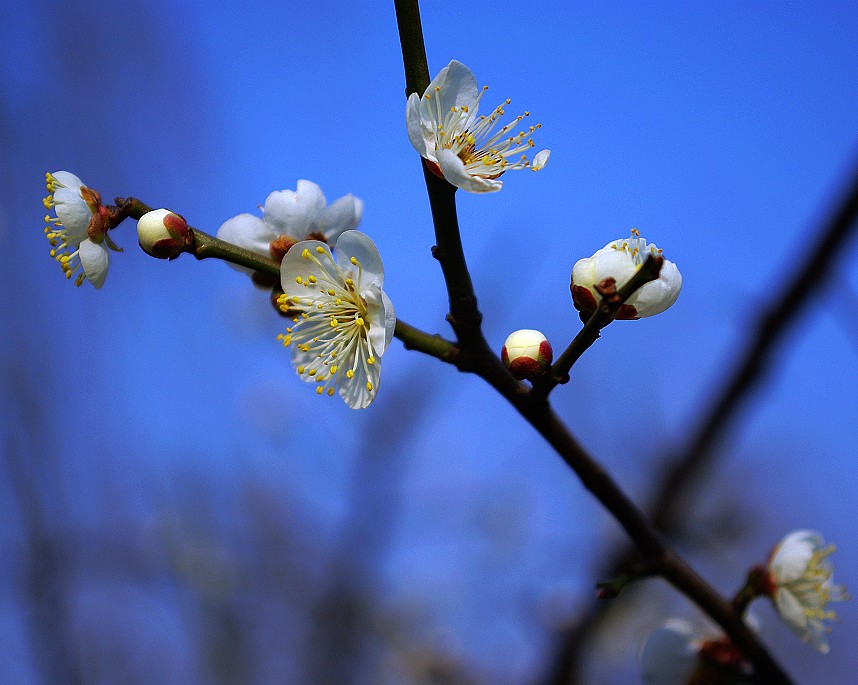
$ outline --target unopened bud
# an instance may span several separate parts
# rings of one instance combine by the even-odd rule
[[[530,329],[523,329],[514,332],[508,336],[502,349],[501,357],[503,362],[515,379],[522,380],[534,380],[547,373],[551,366],[553,358],[553,351],[549,342],[541,332]]]
[[[162,259],[174,259],[183,252],[189,251],[194,246],[194,237],[184,218],[173,212],[162,208],[145,213],[138,221],[138,240],[142,249],[152,256]]]

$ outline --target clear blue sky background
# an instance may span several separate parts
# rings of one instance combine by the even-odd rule
[[[194,225],[213,233],[225,218],[257,208],[274,189],[294,188],[299,177],[319,182],[330,201],[350,191],[366,201],[362,229],[374,238],[385,261],[387,289],[402,320],[447,335],[441,272],[429,253],[433,236],[419,164],[404,132],[404,81],[392,3],[124,2],[57,3],[12,1],[0,7],[0,247],[5,257],[0,360],[20,376],[49,423],[55,464],[68,499],[64,522],[97,531],[114,517],[141,526],[158,515],[185,481],[203,480],[219,495],[219,515],[230,522],[230,505],[246,482],[295,502],[317,526],[307,534],[325,546],[342,518],[356,452],[370,426],[373,449],[386,453],[386,429],[372,423],[372,412],[394,412],[402,398],[428,397],[425,413],[402,452],[401,514],[384,558],[376,561],[390,602],[420,607],[431,635],[465,655],[493,682],[525,683],[540,669],[546,644],[534,614],[553,600],[574,607],[588,596],[598,552],[620,533],[555,455],[484,384],[394,343],[386,355],[379,399],[366,413],[314,395],[296,378],[276,337],[283,324],[245,277],[218,263],[152,260],[138,251],[133,221],[114,232],[125,253],[114,256],[104,290],[71,287],[50,257],[42,231],[44,172],[69,169],[108,198],[125,194],[181,212]],[[558,409],[584,442],[634,495],[642,498],[663,454],[684,438],[746,344],[747,327],[805,254],[858,155],[858,6],[854,3],[461,3],[429,1],[421,8],[431,72],[455,57],[490,87],[487,104],[511,97],[510,115],[527,109],[542,126],[536,143],[553,151],[544,172],[508,174],[500,194],[458,197],[463,238],[490,338],[497,348],[514,328],[539,327],[560,350],[580,327],[567,292],[571,264],[636,227],[682,270],[685,287],[677,304],[662,317],[611,326],[556,393]],[[772,372],[725,440],[713,485],[699,504],[700,519],[739,511],[742,533],[732,549],[688,551],[725,593],[736,589],[745,567],[760,560],[783,533],[811,526],[838,543],[838,577],[858,588],[855,452],[858,282],[852,244],[845,245],[829,286],[778,351]],[[858,611],[845,604],[827,658],[800,646],[764,605],[759,610],[764,636],[802,682],[854,683],[851,648],[858,634]],[[663,617],[640,616],[620,651],[619,683],[645,633]],[[0,424],[14,436],[21,392],[8,387]],[[3,639],[18,640],[15,618],[2,621]],[[15,583],[9,581],[2,601],[15,607]],[[83,608],[77,620],[97,622],[98,614]],[[13,525],[0,539],[17,540]]]

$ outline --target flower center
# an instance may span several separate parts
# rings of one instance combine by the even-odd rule
[[[611,245],[612,249],[627,252],[631,257],[635,266],[640,267],[648,255],[661,255],[663,250],[659,249],[653,244],[648,245],[646,240],[642,238],[640,232],[636,229],[631,229],[631,235],[629,239],[625,240],[619,240]]]
[[[278,301],[281,310],[293,315],[293,325],[277,338],[286,347],[295,345],[300,362],[296,369],[304,380],[317,383],[316,393],[332,396],[339,385],[350,381],[358,374],[363,378],[370,376],[369,367],[376,363],[369,334],[370,326],[368,304],[361,294],[362,266],[354,256],[349,260],[357,269],[356,280],[344,274],[325,248],[317,244],[315,251],[305,248],[301,254],[311,267],[306,275],[295,276],[295,283],[305,288],[305,293],[279,296]],[[367,390],[372,391],[372,382],[366,381]]]
[[[512,101],[507,99],[487,116],[475,114],[483,95],[489,89],[485,85],[472,105],[452,106],[448,112],[441,112],[440,88],[436,87],[434,120],[437,124],[436,137],[436,149],[445,148],[452,150],[462,161],[470,173],[493,179],[508,170],[529,167],[530,163],[524,153],[534,146],[534,142],[528,136],[542,126],[538,124],[510,135],[530,113],[526,111],[511,122],[494,131],[505,113],[504,107]],[[433,101],[430,92],[423,97]],[[517,160],[509,159],[521,155]]]

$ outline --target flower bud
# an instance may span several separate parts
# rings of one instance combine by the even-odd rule
[[[501,357],[503,362],[515,379],[520,380],[533,380],[547,373],[552,365],[553,353],[551,345],[541,332],[530,329],[523,329],[514,332],[508,336],[502,349]]]
[[[183,252],[188,251],[193,247],[194,241],[193,234],[184,218],[173,212],[163,208],[147,212],[138,221],[138,240],[142,249],[153,257],[164,259],[174,259]]]
[[[660,255],[662,251],[652,244],[648,245],[645,239],[641,238],[639,232],[633,229],[631,238],[614,241],[598,251],[591,257],[579,260],[573,267],[570,289],[575,307],[586,316],[591,315],[598,307],[601,297],[595,286],[608,278],[614,278],[617,290],[627,283],[637,271],[648,255]],[[620,306],[615,315],[615,319],[636,319],[651,316],[665,311],[676,301],[682,286],[681,274],[674,263],[665,260],[657,279],[645,284],[634,293]]]

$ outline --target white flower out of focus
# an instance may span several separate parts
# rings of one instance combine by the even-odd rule
[[[643,685],[736,685],[747,681],[747,666],[740,653],[726,637],[694,626],[688,621],[680,619],[669,619],[650,635],[640,653]]]
[[[614,278],[618,290],[632,278],[650,254],[661,255],[662,251],[653,244],[648,245],[637,230],[633,229],[630,238],[613,241],[598,251],[591,257],[579,260],[573,268],[570,286],[573,301],[577,309],[586,315],[592,314],[602,299],[594,287],[606,278]],[[682,285],[682,277],[675,264],[665,259],[658,278],[645,284],[620,306],[615,315],[615,319],[636,319],[652,316],[668,309],[678,298]]]
[[[768,561],[765,578],[768,591],[780,616],[795,633],[822,653],[828,653],[829,647],[826,636],[830,629],[823,621],[836,619],[835,612],[827,608],[829,602],[848,599],[845,587],[832,582],[833,569],[827,557],[835,551],[834,545],[826,545],[821,535],[814,531],[798,530],[789,534],[775,547]]]
[[[535,145],[529,135],[542,126],[538,124],[515,132],[529,111],[496,129],[505,113],[504,107],[510,103],[509,99],[497,107],[487,116],[478,114],[480,101],[488,86],[479,89],[476,79],[470,69],[454,59],[431,82],[422,97],[415,92],[409,96],[406,109],[406,121],[409,138],[417,151],[428,163],[430,169],[456,187],[475,193],[499,191],[503,184],[498,178],[508,170],[528,168],[537,171],[545,166],[550,154],[550,150],[542,150],[529,162],[526,155]]]
[[[342,197],[328,205],[320,187],[315,183],[303,179],[298,181],[296,190],[275,191],[269,194],[264,204],[262,218],[245,212],[224,222],[217,232],[217,238],[262,255],[280,260],[291,246],[301,240],[312,239],[333,244],[343,232],[356,228],[362,218],[363,202],[351,194]],[[231,265],[241,270],[248,271],[245,267]]]
[[[341,234],[335,246],[335,258],[327,244],[314,240],[298,242],[285,256],[281,265],[282,294],[278,299],[279,308],[292,318],[292,325],[279,338],[285,347],[291,347],[293,364],[302,381],[316,384],[316,393],[331,396],[337,391],[348,405],[355,409],[365,408],[372,402],[378,391],[382,356],[393,336],[396,320],[392,303],[383,291],[384,270],[377,248],[369,236],[351,229]]]
[[[552,347],[544,335],[540,331],[529,329],[521,329],[510,334],[504,343],[501,354],[501,360],[516,380],[533,380],[545,374],[550,370],[553,357]]]
[[[45,215],[46,226],[44,231],[51,245],[50,253],[60,264],[68,279],[75,277],[74,284],[79,287],[85,278],[97,289],[101,288],[106,278],[109,261],[108,247],[120,251],[107,235],[109,224],[106,208],[102,206],[98,192],[85,186],[77,176],[65,171],[46,173],[46,183],[49,194],[42,200],[45,208],[54,210],[56,216]]]

